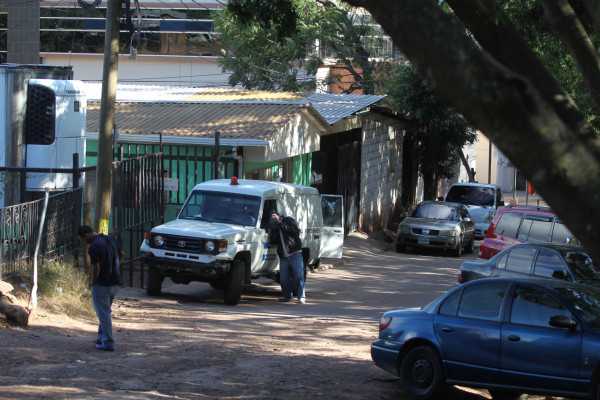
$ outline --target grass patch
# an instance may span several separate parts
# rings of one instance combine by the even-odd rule
[[[89,279],[87,274],[72,264],[66,262],[52,261],[41,263],[38,267],[38,301],[40,306],[53,311],[65,313],[69,316],[82,316],[91,317],[95,315],[92,303],[90,290],[88,285]]]

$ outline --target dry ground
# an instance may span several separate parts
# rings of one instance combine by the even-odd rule
[[[376,336],[378,315],[369,311],[361,313],[361,303],[356,300],[352,289],[343,289],[336,282],[352,283],[351,275],[361,255],[384,256],[383,248],[367,244],[367,236],[359,235],[352,240],[357,249],[346,251],[347,264],[309,275],[308,304],[277,303],[280,292],[278,286],[267,281],[247,287],[240,305],[233,307],[223,305],[220,292],[200,283],[169,288],[163,296],[150,299],[141,289],[123,288],[113,308],[115,336],[118,350],[113,353],[96,350],[93,341],[97,322],[93,319],[74,319],[38,308],[25,329],[12,326],[0,318],[0,399],[67,399],[72,398],[115,399],[404,399],[396,378],[374,366],[370,356],[370,343]],[[445,400],[477,400],[490,399],[486,391],[451,388]]]

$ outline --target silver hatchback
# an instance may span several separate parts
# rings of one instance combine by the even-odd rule
[[[458,257],[462,254],[463,248],[468,252],[473,252],[474,246],[474,237],[475,225],[465,205],[451,202],[431,201],[423,201],[400,223],[397,234],[396,248],[397,252],[404,252],[407,247],[435,248],[452,251],[454,255]]]

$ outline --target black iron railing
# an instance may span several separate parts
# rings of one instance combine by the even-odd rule
[[[45,199],[20,204],[0,209],[0,277],[23,274],[27,274],[32,266],[37,242],[40,232],[40,227]],[[75,256],[77,250],[76,230],[81,219],[82,189],[78,188],[55,195],[49,196],[45,219],[42,229],[41,238],[38,254],[40,258],[48,260],[59,259],[69,256]]]

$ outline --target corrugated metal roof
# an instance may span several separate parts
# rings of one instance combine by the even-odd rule
[[[220,131],[224,143],[228,141],[246,145],[265,145],[271,136],[305,109],[319,120],[330,125],[371,106],[386,96],[371,95],[315,94],[308,97],[295,93],[254,91],[234,89],[207,88],[149,85],[129,85],[119,84],[117,88],[117,97],[115,123],[120,134],[139,136],[158,135],[169,136],[174,140],[198,140],[213,139],[216,131]],[[101,84],[87,82],[86,87],[86,95],[88,100],[87,117],[87,131],[91,133],[90,138],[99,130]]]
[[[209,88],[191,87],[148,85],[118,84],[116,97],[117,101],[179,101],[216,102],[224,101],[231,102],[306,102],[306,96],[302,94],[289,92],[274,92],[236,89],[232,88]],[[93,82],[86,82],[85,85],[86,94],[88,101],[101,101],[101,83]]]
[[[220,131],[222,139],[268,140],[272,134],[276,132],[305,109],[310,108],[310,104],[239,104],[223,103],[137,102],[116,102],[115,123],[120,134],[153,135],[161,134],[168,136],[202,138],[214,138],[216,131]],[[87,131],[92,132],[99,132],[100,102],[90,101],[87,105]]]
[[[331,125],[342,119],[354,114],[368,107],[384,98],[386,96],[372,95],[331,94],[327,93],[315,93],[306,98],[313,106],[320,115]]]

